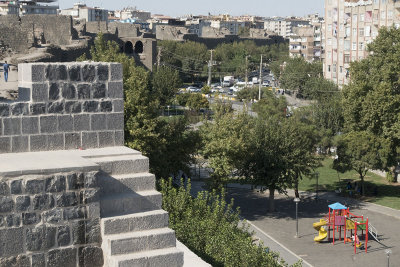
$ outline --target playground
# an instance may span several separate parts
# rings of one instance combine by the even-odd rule
[[[295,239],[296,231],[296,220],[295,205],[292,194],[288,196],[280,195],[276,198],[276,213],[268,213],[268,194],[242,188],[229,188],[229,198],[235,198],[235,205],[240,206],[242,216],[291,251],[313,266],[323,267],[330,266],[387,266],[387,256],[385,251],[391,249],[390,266],[400,266],[400,211],[354,200],[340,197],[334,197],[322,192],[318,201],[314,201],[314,196],[306,195],[301,196],[301,201],[298,207],[299,237]]]

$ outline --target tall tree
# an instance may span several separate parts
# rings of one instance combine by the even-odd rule
[[[343,103],[344,111],[345,127],[346,131],[367,131],[377,136],[377,138],[385,138],[390,145],[390,152],[387,159],[387,165],[378,166],[383,170],[385,167],[396,166],[400,160],[400,64],[399,60],[400,54],[400,29],[382,27],[378,36],[372,43],[368,45],[369,56],[364,60],[353,62],[350,69],[351,81],[349,85],[344,87],[343,93],[344,97]]]

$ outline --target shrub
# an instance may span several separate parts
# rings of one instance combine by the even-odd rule
[[[223,190],[219,195],[215,191],[210,193],[205,191],[199,192],[196,198],[193,198],[190,193],[191,186],[189,181],[186,187],[182,186],[175,188],[171,181],[161,180],[160,185],[163,198],[163,209],[169,212],[170,223],[170,227],[176,231],[177,238],[195,253],[213,266],[280,266],[286,264],[279,261],[278,253],[270,252],[261,244],[258,245],[253,242],[252,236],[248,231],[248,225],[244,222],[240,228],[239,223],[239,210],[233,210],[233,200],[228,204],[225,200],[225,194]]]

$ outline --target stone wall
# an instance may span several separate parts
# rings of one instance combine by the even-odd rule
[[[115,63],[76,63],[58,64],[34,63],[32,64],[19,64],[19,97],[17,101],[0,102],[0,153],[59,150],[96,148],[124,145],[124,131],[122,65]]]
[[[28,15],[20,17],[10,15],[6,16],[0,16],[0,40],[6,45],[13,49],[14,52],[26,52],[29,48],[41,43],[60,45],[67,45],[71,43],[73,32],[72,18],[70,16],[42,15]]]
[[[79,172],[59,173],[55,175],[27,176],[10,177],[0,180],[0,266],[37,267],[50,266],[103,266],[103,253],[101,247],[100,216],[97,178],[99,174],[96,170],[88,172]]]

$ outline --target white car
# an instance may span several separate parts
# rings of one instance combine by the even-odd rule
[[[201,89],[197,87],[191,86],[190,86],[186,89],[190,92],[201,92]]]

